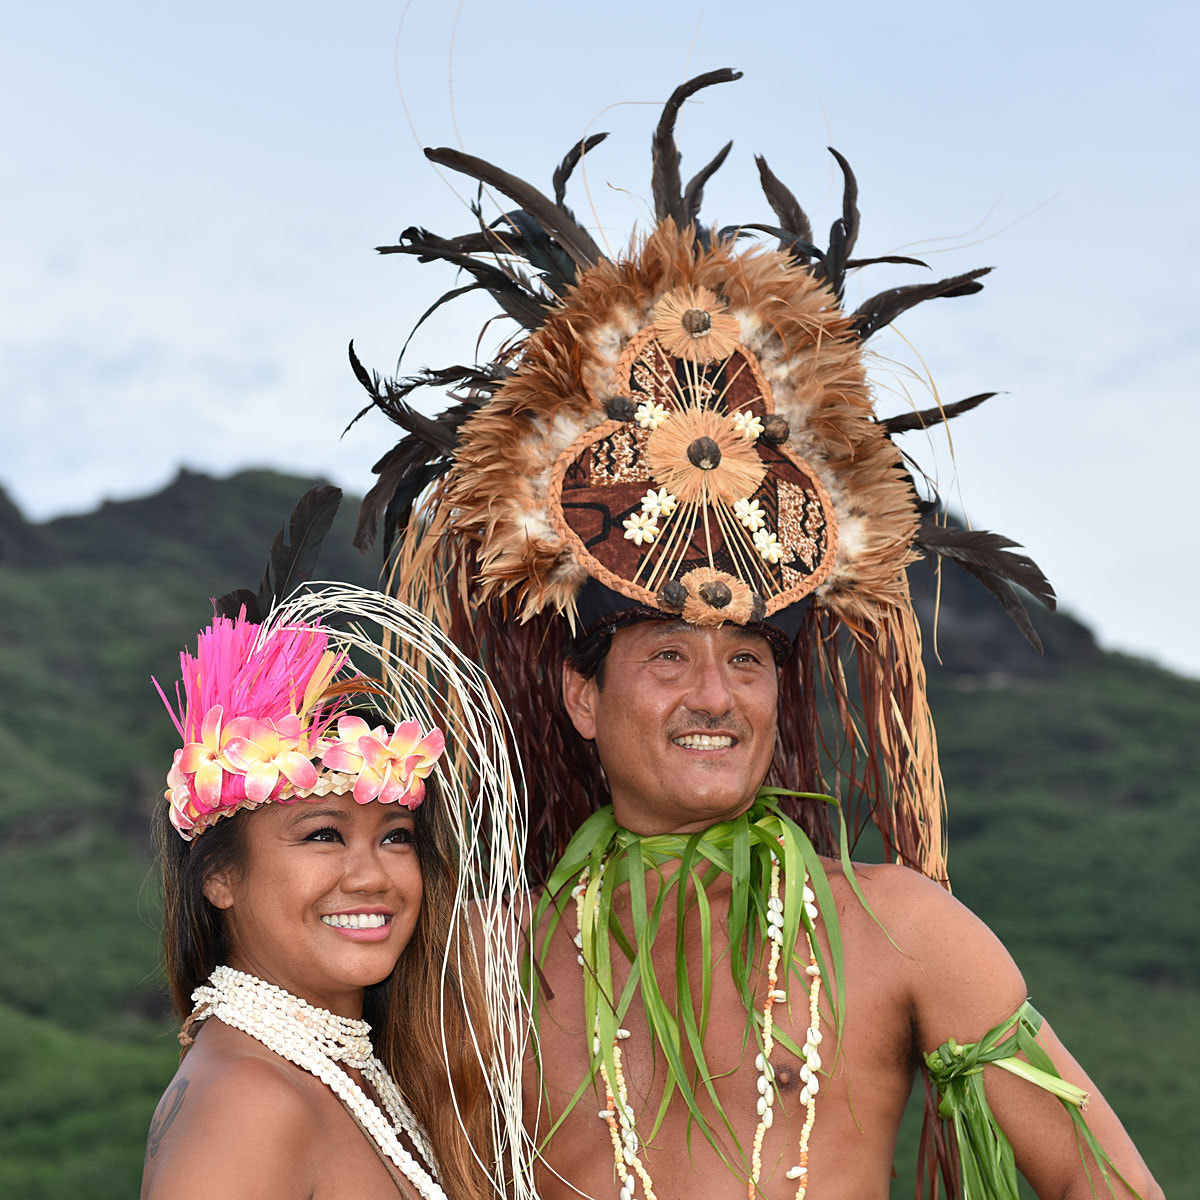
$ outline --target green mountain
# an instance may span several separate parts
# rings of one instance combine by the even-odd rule
[[[9,765],[0,782],[0,901],[9,913],[0,957],[0,1194],[34,1198],[135,1195],[149,1115],[176,1062],[176,1046],[158,965],[158,899],[147,836],[148,814],[160,797],[175,735],[149,680],[173,681],[179,650],[211,616],[210,598],[236,586],[256,587],[271,540],[300,494],[313,482],[257,471],[219,480],[185,472],[158,495],[43,524],[29,524],[0,492],[0,753]],[[1186,1194],[1189,1151],[1200,1132],[1197,924],[1200,819],[1194,802],[1200,777],[1200,685],[1128,657],[1100,652],[1086,627],[1066,616],[1035,615],[1047,652],[1041,659],[1024,646],[994,602],[974,582],[946,571],[937,602],[937,640],[927,634],[927,662],[950,804],[951,870],[957,894],[997,930],[1024,969],[1034,999],[1115,1105],[1166,1189]],[[320,576],[371,584],[378,566],[349,546],[356,504],[348,501],[323,550]],[[928,631],[932,628],[935,582],[918,567],[913,580]],[[911,1171],[901,1164],[895,1195],[911,1196]]]

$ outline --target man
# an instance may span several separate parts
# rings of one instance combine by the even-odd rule
[[[879,419],[862,363],[865,340],[917,302],[978,291],[981,272],[880,292],[849,314],[840,307],[846,272],[875,260],[851,258],[858,230],[857,185],[844,158],[844,208],[821,251],[801,206],[760,158],[759,174],[775,223],[710,229],[698,221],[703,188],[726,150],[683,187],[673,133],[677,110],[697,89],[738,76],[717,70],[679,87],[668,102],[653,139],[656,227],[623,258],[607,259],[564,203],[566,177],[603,134],[574,146],[555,175],[553,200],[489,163],[445,149],[427,155],[500,191],[519,207],[457,239],[410,228],[388,252],[449,261],[468,272],[528,333],[496,361],[382,383],[352,361],[372,400],[410,433],[381,460],[359,522],[360,545],[384,516],[397,587],[481,657],[511,712],[531,801],[528,874],[540,897],[528,930],[536,1049],[527,1069],[526,1122],[544,1152],[538,1182],[543,1196],[801,1195],[883,1197],[896,1131],[921,1055],[957,1128],[963,1182],[976,1197],[1016,1195],[978,1087],[984,1061],[993,1112],[1042,1195],[1083,1195],[1077,1135],[1144,1197],[1156,1188],[1109,1108],[1093,1094],[1086,1127],[1072,1116],[1089,1084],[1025,999],[1022,977],[995,938],[947,894],[938,758],[905,568],[926,553],[965,563],[1036,641],[1012,582],[1050,603],[1053,593],[1035,565],[995,534],[950,530],[930,520],[892,435],[956,416],[982,399]],[[869,817],[894,863],[851,871],[837,859],[841,819],[856,831]],[[458,384],[457,403],[432,422],[407,408],[406,395],[426,383]],[[948,1181],[959,1181],[953,1145],[930,1123],[929,1141]],[[841,808],[784,797],[778,791],[837,794]],[[779,248],[742,245],[748,227],[768,232]]]
[[[943,889],[914,871],[895,865],[859,866],[855,873],[869,912],[832,860],[826,860],[844,952],[845,1022],[840,1041],[832,1036],[829,1008],[822,1022],[822,1056],[829,1071],[818,1092],[809,1163],[815,1195],[833,1200],[888,1196],[898,1124],[923,1056],[952,1037],[970,1042],[1015,1013],[1027,996],[1021,974],[994,935]],[[765,638],[732,626],[707,628],[647,621],[616,631],[600,679],[564,667],[565,702],[580,736],[594,740],[605,765],[617,824],[638,834],[691,833],[731,819],[751,808],[775,748],[777,683],[773,655]],[[1043,1198],[1104,1194],[1093,1164],[1090,1184],[1068,1114],[1056,1098],[995,1067],[988,1067],[987,1092],[994,1114],[1015,1148],[1017,1165]],[[581,970],[570,924],[564,921],[541,960],[548,995],[538,1025],[543,1081],[531,1073],[527,1104],[540,1106],[543,1130],[562,1111],[589,1070]],[[706,1051],[734,1146],[752,1146],[758,1121],[754,1042],[744,1041],[745,1009],[726,969],[714,968]],[[658,1197],[741,1197],[746,1185],[689,1124],[687,1106],[675,1102],[642,1157]],[[613,1161],[607,1133],[590,1093],[573,1108],[549,1141],[539,1187],[544,1200],[577,1194],[613,1196]],[[784,1178],[795,1165],[807,1109],[800,1103],[802,1059],[779,1049],[770,1057],[779,1091],[775,1120],[764,1144],[763,1195],[794,1195],[798,1180]],[[1161,1194],[1109,1106],[1045,1024],[1038,1036],[1064,1078],[1091,1093],[1087,1123],[1117,1169],[1143,1198]],[[639,1130],[651,1130],[662,1091],[663,1064],[654,1060],[644,1009],[633,1004],[623,1019],[630,1036],[622,1041],[624,1075]],[[698,982],[703,952],[727,960],[729,944],[717,933],[704,948],[695,906],[684,920],[688,977]],[[654,972],[665,982],[676,970],[676,927],[668,916],[656,938]],[[774,1018],[796,1045],[804,1046],[808,1011],[803,994]],[[828,926],[818,919],[817,934],[826,962],[830,957]],[[632,937],[626,895],[614,907]],[[711,1100],[700,1105],[712,1127],[721,1125]],[[767,985],[760,969],[753,986],[758,1007]],[[723,896],[709,892],[712,910],[722,912]],[[628,966],[614,979],[618,992],[626,984]],[[1115,1179],[1116,1195],[1131,1194]]]

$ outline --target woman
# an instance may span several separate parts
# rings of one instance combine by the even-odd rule
[[[160,820],[167,973],[183,1026],[181,1067],[157,1107],[148,1142],[142,1198],[393,1196],[478,1200],[496,1193],[500,1159],[521,1151],[505,1125],[516,1080],[513,1031],[491,1026],[470,933],[461,919],[469,892],[488,903],[513,892],[503,860],[520,862],[520,852],[488,856],[472,889],[460,877],[459,862],[481,863],[469,842],[483,831],[475,810],[498,799],[516,817],[518,810],[503,748],[506,728],[483,678],[423,617],[377,593],[327,586],[278,608],[264,625],[219,616],[181,659],[183,679],[171,711],[184,745],[176,751]],[[489,935],[479,939],[485,979],[514,978],[513,947]],[[380,625],[382,641],[356,626],[324,624],[334,613]],[[373,659],[369,678],[350,665],[350,652]],[[516,820],[502,836],[521,839]]]

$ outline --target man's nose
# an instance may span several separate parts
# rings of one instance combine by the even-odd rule
[[[691,711],[714,717],[725,714],[733,705],[733,695],[725,665],[715,654],[705,653],[693,663],[688,692],[685,702]]]

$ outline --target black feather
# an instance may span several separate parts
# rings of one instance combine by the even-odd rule
[[[351,341],[349,352],[352,366],[359,381],[371,396],[371,402],[358,412],[347,425],[343,433],[347,431],[368,412],[376,408],[407,431],[413,432],[408,415],[413,411],[406,401],[412,392],[424,387],[466,389],[469,393],[482,392],[487,398],[500,387],[510,372],[503,365],[479,366],[459,365],[443,369],[426,368],[413,375],[394,380],[384,380],[375,371],[368,375],[357,358]]]
[[[213,601],[215,615],[233,620],[237,618],[240,612],[245,609],[246,619],[254,623],[262,623],[263,615],[259,613],[257,594],[245,588],[239,588],[222,595]]]
[[[705,73],[678,86],[667,100],[652,139],[652,193],[657,221],[673,219],[680,230],[689,223],[681,190],[680,155],[674,139],[674,129],[679,109],[686,100],[703,88],[720,83],[735,81],[741,78],[741,71],[725,68]]]
[[[406,378],[384,381],[376,373],[368,373],[357,358],[352,342],[349,351],[353,371],[372,400],[353,420],[376,407],[407,434],[373,466],[373,472],[380,476],[361,503],[353,544],[362,551],[372,547],[380,520],[385,520],[385,556],[390,547],[394,530],[407,519],[413,503],[422,490],[450,466],[456,448],[461,425],[490,399],[510,372],[501,363],[485,367],[461,365],[442,369],[427,369]],[[434,418],[423,415],[407,402],[407,396],[421,387],[466,388],[467,395]]]
[[[918,266],[929,269],[929,264],[921,260],[905,256],[893,255],[886,255],[861,259],[848,259],[845,264],[846,270],[850,270],[878,264],[898,264]]]
[[[963,274],[927,284],[906,285],[881,292],[863,302],[853,314],[853,330],[860,339],[864,341],[904,312],[924,301],[935,298],[970,295],[983,289],[978,279],[991,271],[989,267],[974,270]]]
[[[479,392],[446,409],[435,418],[426,417],[401,400],[393,399],[388,410],[391,419],[409,432],[375,464],[372,471],[380,477],[363,499],[352,544],[361,550],[367,550],[373,545],[380,520],[384,520],[385,558],[390,549],[395,530],[407,520],[413,504],[422,490],[451,466],[461,426],[491,398],[489,393]]]
[[[838,163],[844,178],[842,222],[844,242],[844,254],[848,256],[857,242],[860,222],[860,214],[857,206],[858,190],[856,178],[847,160],[834,147],[827,147]]]
[[[564,157],[554,173],[552,180],[555,203],[566,212],[572,211],[565,205],[565,190],[568,181],[582,157],[591,151],[609,136],[607,132],[600,132],[589,136],[584,140],[573,145]]]
[[[919,528],[915,541],[918,546],[954,561],[980,582],[994,595],[1025,637],[1041,653],[1042,645],[1022,600],[1012,585],[1016,584],[1053,611],[1056,605],[1055,593],[1042,571],[1027,555],[1010,553],[1018,544],[1004,536],[986,531],[957,529],[927,522]]]
[[[443,294],[423,312],[410,331],[397,358],[397,367],[402,360],[410,344],[417,331],[428,318],[443,305],[465,294],[486,287],[482,282],[476,282],[453,289]],[[351,342],[351,357],[354,357]]]
[[[971,410],[997,394],[996,392],[987,392],[972,396],[946,406],[928,408],[917,412],[900,414],[880,422],[889,436],[913,430],[929,428]]]
[[[554,240],[550,238],[532,218],[521,209],[503,214],[502,220],[507,221],[521,236],[525,259],[537,270],[546,286],[560,297],[577,280],[577,266]]]
[[[571,215],[531,185],[486,161],[450,148],[427,148],[424,153],[430,161],[467,175],[495,188],[514,201],[535,220],[548,235],[554,237],[579,268],[596,264],[602,256],[601,251],[586,230],[579,225]]]
[[[686,222],[694,224],[698,218],[703,196],[703,190],[706,183],[725,161],[733,145],[731,140],[720,150],[716,156],[689,181],[683,193],[683,206]]]
[[[500,232],[489,226],[476,231],[444,240],[447,246],[460,253],[473,255],[480,254],[505,255],[515,258],[528,258],[523,238],[510,228]],[[436,261],[439,256],[432,253],[418,257],[418,262],[427,262]]]
[[[804,263],[813,258],[824,264],[827,254],[813,244],[779,226],[752,223],[737,227],[728,227],[720,231],[722,235],[731,235],[736,231],[747,231],[751,230],[766,233],[779,239],[781,250],[790,252],[798,262]]]
[[[836,295],[840,304],[843,294],[845,281],[847,236],[846,227],[843,218],[838,218],[831,225],[828,247],[823,258],[813,269],[814,277],[825,280]]]
[[[801,242],[813,244],[813,233],[810,221],[790,190],[776,177],[769,167],[764,157],[756,156],[755,161],[758,167],[762,189],[783,230],[792,235]]]
[[[547,305],[539,296],[518,284],[511,276],[495,266],[485,263],[459,251],[451,242],[425,230],[413,227],[403,232],[399,245],[377,247],[378,252],[384,254],[407,254],[416,256],[423,261],[438,260],[450,262],[471,274],[496,300],[505,312],[525,328],[533,331],[544,323]]]
[[[215,600],[217,614],[234,617],[244,604],[248,620],[259,623],[265,620],[276,603],[289,597],[298,586],[312,577],[322,541],[329,532],[341,502],[342,490],[331,485],[318,485],[304,494],[293,508],[287,523],[275,537],[268,561],[256,596],[241,588],[226,594]]]

